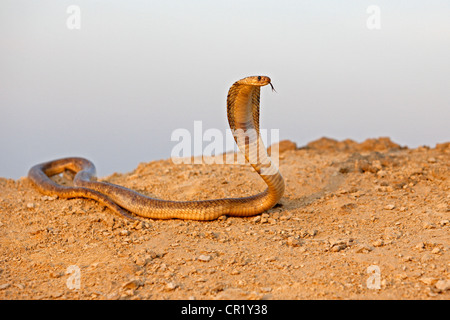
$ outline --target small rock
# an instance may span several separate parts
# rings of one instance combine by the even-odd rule
[[[393,210],[395,207],[395,205],[391,204],[389,204],[385,206],[384,209],[387,210]]]
[[[51,292],[50,295],[51,298],[58,298],[62,296],[63,295],[63,291],[53,291],[55,292]]]
[[[198,258],[199,261],[207,262],[211,260],[213,258],[209,255],[200,255]]]
[[[430,157],[426,160],[430,163],[436,163],[437,162],[436,158],[432,157]]]
[[[165,286],[166,290],[167,290],[171,291],[176,289],[179,285],[177,283],[173,282],[169,282],[168,284],[167,282],[166,288]]]
[[[436,254],[437,254],[441,253],[441,249],[438,247],[434,247],[436,248],[432,249],[431,253]]]
[[[121,296],[124,297],[126,297],[124,298],[134,296],[135,292],[133,289],[127,289],[129,290],[125,290],[123,295]]]
[[[128,230],[124,230],[126,229],[122,230],[121,230],[119,234],[122,236],[126,236],[130,235],[130,231]]]
[[[402,261],[405,262],[413,261],[413,258],[411,256],[407,256],[403,258]]]
[[[21,290],[23,290],[25,287],[25,285],[21,283],[17,283],[19,284],[14,284],[14,286]]]
[[[138,279],[134,279],[127,282],[122,285],[122,288],[128,290],[134,290],[138,288],[143,285],[143,282]]]
[[[435,283],[435,288],[441,292],[445,292],[444,291],[450,290],[450,280],[448,279],[444,280],[440,280]]]
[[[387,176],[388,174],[385,170],[381,170],[376,173],[378,177],[383,178]]]
[[[145,266],[147,264],[147,260],[143,257],[137,257],[135,261],[136,265],[141,266]]]
[[[403,273],[396,275],[397,278],[401,280],[404,280],[408,278],[408,275],[406,273]]]
[[[0,290],[3,290],[8,288],[12,285],[9,283],[4,283],[6,284],[1,284],[0,286]]]
[[[27,208],[32,209],[36,207],[35,203],[29,203],[25,206],[27,206]]]
[[[41,200],[44,201],[52,201],[56,199],[58,197],[54,196],[49,196],[45,195],[41,197]]]
[[[427,253],[425,253],[420,259],[420,260],[422,263],[426,263],[432,261],[433,259],[433,257]]]
[[[269,214],[265,213],[264,212],[261,216],[261,218],[260,222],[262,223],[266,223],[268,222]]]
[[[344,243],[337,243],[339,244],[335,244],[331,247],[330,251],[333,252],[338,252],[346,248],[348,246]]]
[[[421,242],[419,243],[415,246],[415,250],[416,249],[422,250],[425,249],[425,243]]]
[[[437,281],[437,279],[432,277],[423,277],[419,279],[421,282],[427,285],[432,285],[436,283]]]
[[[255,223],[257,223],[261,221],[261,216],[259,215],[255,217],[251,220]]]
[[[442,226],[444,226],[450,224],[450,220],[446,220],[448,219],[444,220],[442,220],[438,223]],[[0,225],[1,227],[1,223]]]
[[[358,206],[354,203],[348,203],[343,205],[342,205],[340,209],[341,209],[341,212],[349,213]]]
[[[126,244],[131,242],[131,238],[127,237],[123,239],[123,242]]]
[[[53,278],[57,278],[61,277],[64,273],[63,272],[59,272],[53,271],[51,272],[50,273],[50,277]]]
[[[425,229],[432,229],[436,228],[436,225],[434,223],[428,222],[424,222],[423,227]]]
[[[365,244],[359,244],[356,249],[356,252],[359,253],[367,253],[373,250],[374,248],[372,246]]]
[[[384,231],[384,235],[386,239],[399,239],[402,235],[401,231],[400,231],[393,227],[387,227]]]
[[[293,237],[289,237],[287,240],[287,244],[288,246],[297,247],[301,246],[301,244],[300,240]]]
[[[375,241],[371,244],[375,247],[380,247],[384,245],[384,241],[381,239],[379,239]]]

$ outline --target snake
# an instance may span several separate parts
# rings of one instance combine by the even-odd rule
[[[241,197],[186,201],[176,201],[153,198],[116,184],[97,180],[95,166],[91,161],[80,157],[71,157],[54,160],[35,165],[28,171],[28,178],[37,191],[45,195],[68,199],[73,198],[85,198],[94,200],[107,207],[115,213],[130,219],[139,220],[140,217],[155,219],[214,220],[222,216],[247,217],[260,214],[272,208],[279,202],[285,190],[285,182],[278,168],[269,156],[260,135],[260,88],[269,84],[274,89],[269,76],[250,76],[237,81],[230,87],[227,97],[227,114],[228,122],[239,151],[243,153],[246,160],[266,183],[267,187],[264,191],[250,196]],[[58,184],[52,177],[67,171],[73,173],[73,183],[69,185]]]

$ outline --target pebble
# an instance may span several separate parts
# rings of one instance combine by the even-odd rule
[[[145,266],[147,263],[147,259],[146,259],[143,257],[137,257],[135,261],[136,265],[141,266]]]
[[[27,206],[27,208],[32,209],[36,207],[35,203],[29,203],[25,206]]]
[[[347,246],[344,244],[335,244],[337,245],[333,245],[330,250],[330,251],[334,252],[338,252],[346,248]]]
[[[450,290],[450,280],[448,279],[444,280],[440,280],[435,283],[435,288],[441,292],[445,292],[444,291]]]
[[[377,172],[377,176],[381,178],[382,178],[386,177],[388,173],[384,170],[381,170]]]
[[[425,253],[420,259],[420,260],[422,263],[426,263],[432,261],[433,259],[434,258],[427,253]]]
[[[138,288],[143,285],[143,282],[138,279],[133,279],[129,281],[124,283],[122,286],[123,289],[130,290],[134,290]]]
[[[176,289],[176,288],[180,286],[176,283],[174,282],[170,282],[168,283],[167,284],[165,288],[167,288],[165,289],[171,291]]]
[[[441,253],[441,249],[438,247],[434,247],[436,248],[432,249],[431,253],[436,254],[437,254]]]
[[[371,244],[375,247],[380,247],[384,245],[384,241],[381,239],[379,239],[375,241]]]
[[[284,214],[280,216],[280,220],[283,221],[289,220],[290,219],[292,215],[290,214]]]
[[[126,236],[130,235],[130,231],[123,229],[125,230],[121,230],[119,234],[122,236]]]
[[[255,223],[257,223],[261,221],[261,216],[259,215],[257,216],[256,216],[251,220]]]
[[[416,249],[422,250],[425,249],[425,243],[421,242],[419,243],[415,246],[415,250]]]
[[[25,287],[25,285],[21,283],[17,284],[14,284],[14,286],[21,290],[23,290]]]
[[[51,278],[59,278],[65,273],[61,272],[51,271],[53,272],[49,272],[51,273],[49,274]]]
[[[8,288],[12,285],[9,283],[4,283],[6,284],[1,284],[0,286],[0,290],[3,290]]]
[[[209,255],[200,255],[198,258],[199,261],[207,262],[211,260],[213,258]]]
[[[356,249],[356,252],[359,253],[367,253],[373,250],[374,248],[372,246],[365,244],[359,244]]]
[[[301,244],[300,240],[293,237],[289,237],[288,239],[287,237],[287,244],[288,246],[297,247],[301,246]]]
[[[436,283],[437,281],[437,279],[432,277],[423,277],[419,279],[421,282],[427,285],[432,285]]]
[[[401,231],[400,231],[393,227],[387,227],[384,231],[384,235],[386,238],[387,239],[399,239],[402,235]]]
[[[395,205],[391,204],[389,204],[385,206],[384,209],[387,210],[393,210],[395,207]]]
[[[402,261],[404,262],[408,262],[413,261],[413,258],[411,256],[407,256],[403,258]]]
[[[424,222],[423,227],[425,229],[432,229],[436,228],[436,225],[434,223],[428,222]]]
[[[49,196],[45,195],[41,197],[41,200],[44,201],[52,201],[58,198],[56,197],[58,196]]]
[[[262,223],[266,223],[270,220],[268,220],[269,218],[269,214],[263,213],[261,216],[260,222]]]
[[[63,295],[63,291],[54,291],[50,293],[50,297],[53,298],[58,298],[62,296]]]
[[[406,273],[403,273],[396,275],[397,278],[401,280],[404,280],[408,278],[408,275]]]

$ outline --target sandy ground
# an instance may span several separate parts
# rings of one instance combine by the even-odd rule
[[[288,185],[280,204],[263,215],[247,218],[225,217],[209,222],[175,220],[135,222],[125,220],[93,201],[82,199],[59,199],[41,195],[32,188],[26,177],[16,180],[0,178],[0,299],[450,299],[450,143],[414,149],[403,148],[386,138],[372,139],[360,143],[322,138],[298,149],[288,142],[281,144],[280,169]],[[174,200],[189,200],[250,195],[263,190],[265,185],[249,165],[175,165],[169,159],[140,164],[132,173],[119,173],[100,179],[126,186],[155,197]],[[63,176],[57,178],[63,183],[68,183]]]

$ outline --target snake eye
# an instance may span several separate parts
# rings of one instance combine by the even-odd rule
[[[261,76],[258,76],[258,81],[262,80],[261,79]]]

